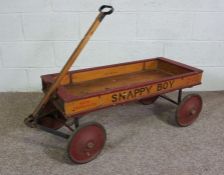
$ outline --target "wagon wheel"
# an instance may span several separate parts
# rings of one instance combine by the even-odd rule
[[[159,96],[155,96],[153,97],[147,98],[139,100],[140,103],[144,105],[148,105],[152,104],[156,101]]]
[[[185,127],[191,125],[198,117],[202,109],[202,99],[200,95],[194,94],[190,94],[185,97],[177,108],[176,113],[176,121],[179,126]]]
[[[46,127],[49,128],[56,130],[61,128],[64,124],[66,120],[59,112],[55,112],[51,113],[42,117],[39,120],[38,118],[38,123],[41,125]]]
[[[81,164],[86,163],[96,158],[103,148],[106,140],[106,133],[104,128],[101,124],[94,122],[90,122],[83,125],[82,125],[70,136],[68,144],[67,151],[68,154],[70,159],[75,163]]]

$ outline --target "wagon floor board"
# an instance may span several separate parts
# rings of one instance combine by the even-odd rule
[[[155,69],[157,70],[146,70],[138,72],[121,75],[104,78],[87,81],[79,83],[75,83],[65,86],[68,92],[77,96],[81,96],[89,94],[96,92],[100,92],[105,90],[116,89],[114,88],[124,87],[136,84],[143,83],[149,81],[159,80],[160,79],[171,76],[172,74],[159,70]]]

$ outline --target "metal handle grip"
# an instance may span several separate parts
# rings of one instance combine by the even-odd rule
[[[113,13],[114,9],[112,6],[108,5],[103,5],[99,8],[99,12],[104,14],[105,15],[109,15]]]

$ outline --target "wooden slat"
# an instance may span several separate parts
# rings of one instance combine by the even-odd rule
[[[145,62],[145,67],[144,67],[146,70],[151,69],[157,69],[158,67],[158,60],[152,60],[154,61],[149,61]]]
[[[69,74],[67,75],[61,80],[60,85],[67,85],[71,83],[70,79],[70,75]],[[53,77],[54,82],[55,81],[57,77],[55,77],[57,76]]]
[[[71,75],[72,79],[72,82],[75,83],[86,81],[103,78],[110,77],[118,75],[126,74],[141,71],[143,68],[143,63],[139,63],[135,64],[125,65],[119,66],[106,68],[102,69],[94,70],[83,72],[75,73]]]
[[[158,69],[162,70],[169,73],[173,73],[173,74],[177,75],[189,72],[189,69],[184,68],[180,66],[173,64],[169,64],[171,63],[160,60],[158,63]]]

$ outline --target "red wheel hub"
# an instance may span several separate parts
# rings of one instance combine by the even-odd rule
[[[157,100],[158,96],[154,96],[154,97],[147,98],[139,100],[140,103],[144,105],[148,105],[152,104]]]
[[[74,163],[86,163],[94,159],[101,151],[105,143],[106,138],[106,134],[105,130],[102,125],[101,125],[97,123],[88,123],[78,128],[70,138],[67,151],[70,158]]]
[[[176,121],[179,126],[188,126],[192,124],[198,117],[202,109],[202,99],[199,95],[195,94],[190,94],[192,95],[187,95],[182,101],[178,107],[176,113]]]

